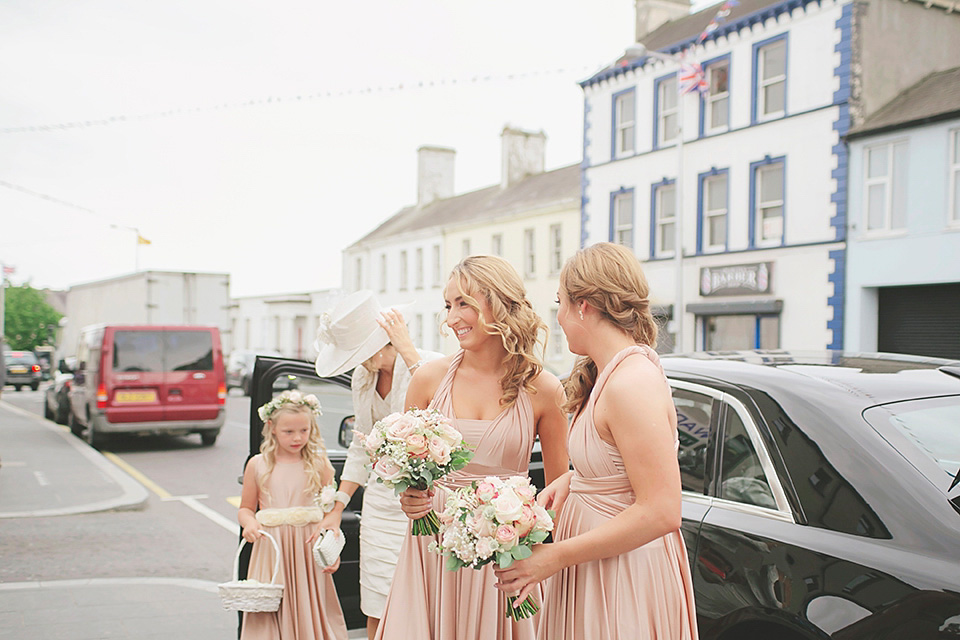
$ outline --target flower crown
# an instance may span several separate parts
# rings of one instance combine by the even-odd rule
[[[267,422],[274,413],[286,405],[290,405],[296,407],[307,407],[317,416],[322,415],[321,406],[320,402],[314,394],[309,394],[305,395],[296,390],[286,390],[281,393],[258,409],[258,414],[263,422]]]

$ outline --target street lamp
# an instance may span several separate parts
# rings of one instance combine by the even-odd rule
[[[677,151],[677,174],[675,182],[675,204],[676,208],[675,221],[675,295],[673,319],[674,331],[674,352],[680,352],[682,344],[683,310],[683,229],[682,222],[683,218],[682,193],[684,122],[684,94],[681,90],[680,83],[680,74],[678,68],[677,79],[678,102]],[[626,49],[625,55],[630,58],[650,57],[667,62],[673,62],[680,65],[682,61],[682,57],[655,51],[651,51],[642,43],[638,42]]]

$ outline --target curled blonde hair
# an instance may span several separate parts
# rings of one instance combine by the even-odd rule
[[[305,405],[283,404],[272,412],[269,419],[264,423],[262,434],[263,438],[260,449],[265,465],[265,472],[257,479],[261,492],[267,493],[266,484],[276,464],[277,441],[274,432],[274,427],[279,416],[288,413],[309,415],[310,431],[307,444],[302,448],[301,453],[307,478],[307,486],[306,491],[312,495],[319,494],[324,485],[324,474],[333,479],[334,469],[326,454],[326,449],[314,411]]]
[[[465,258],[452,269],[450,279],[456,279],[459,291],[466,303],[478,313],[482,329],[489,334],[499,336],[508,356],[503,360],[507,370],[499,382],[503,393],[500,399],[501,406],[508,407],[514,404],[521,388],[530,393],[535,393],[533,382],[544,368],[534,351],[539,341],[545,350],[547,326],[536,313],[527,297],[524,285],[515,268],[506,259],[490,255],[478,255]],[[489,307],[492,318],[485,317],[474,295],[481,295]]]
[[[638,344],[656,346],[658,328],[650,309],[648,284],[639,261],[631,251],[622,245],[605,242],[601,242],[580,250],[565,263],[560,275],[560,286],[573,305],[584,301],[600,312],[601,317],[626,333]],[[574,414],[582,409],[596,381],[598,373],[596,364],[588,357],[582,356],[577,361],[565,384],[567,401],[563,409]]]

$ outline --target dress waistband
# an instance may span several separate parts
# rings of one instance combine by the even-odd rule
[[[436,485],[448,490],[454,490],[469,486],[475,481],[480,481],[489,476],[493,476],[503,479],[515,476],[527,477],[526,472],[508,470],[498,467],[489,467],[482,465],[469,465],[469,467],[455,472],[436,481]]]
[[[259,510],[256,514],[256,518],[261,525],[268,527],[272,527],[284,525],[303,526],[315,522],[319,522],[323,519],[324,513],[320,507],[307,507],[269,508]]]
[[[616,494],[633,493],[633,488],[626,474],[621,474],[613,476],[593,477],[584,477],[574,472],[570,482],[570,491],[575,493],[590,494],[606,494],[604,495]]]

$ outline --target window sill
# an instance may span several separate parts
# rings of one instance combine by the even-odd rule
[[[895,239],[905,237],[909,235],[906,229],[898,229],[894,230],[883,230],[867,231],[861,234],[858,239],[863,241]]]
[[[709,137],[717,135],[721,135],[729,132],[729,125],[725,126],[716,128],[715,129],[705,130],[704,131],[701,137]]]

